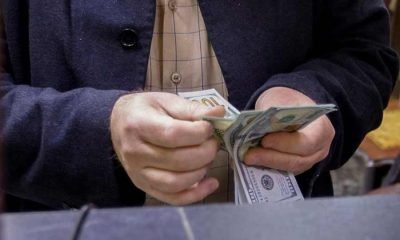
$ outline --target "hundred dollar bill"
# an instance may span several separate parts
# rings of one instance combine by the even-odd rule
[[[235,169],[235,202],[239,204],[247,202],[248,203],[276,202],[285,201],[296,201],[304,198],[303,197],[293,174],[272,169],[247,166],[242,162],[245,152],[251,147],[257,146],[265,134],[280,131],[297,131],[322,115],[335,110],[335,106],[331,104],[327,104],[308,106],[273,107],[266,110],[248,111],[240,112],[213,89],[209,90],[183,93],[178,94],[187,99],[199,102],[211,107],[221,105],[225,107],[226,113],[224,117],[203,117],[203,119],[208,121],[213,125],[215,133],[214,134],[233,158]]]
[[[325,105],[321,105],[297,107],[273,107],[260,114],[246,126],[240,130],[239,134],[230,138],[234,145],[233,154],[234,161],[242,187],[244,190],[248,203],[275,202],[284,201],[295,201],[303,199],[303,197],[293,174],[281,171],[271,169],[246,166],[243,162],[243,157],[247,150],[251,147],[257,146],[265,134],[280,131],[295,131],[300,129],[322,115],[335,110],[335,106],[330,104]]]
[[[242,161],[234,161],[236,169],[238,170],[239,174],[241,188],[249,204],[260,203],[267,203],[287,201],[296,201],[304,199],[295,178],[293,174],[287,172],[271,169],[246,166]]]
[[[224,106],[225,110],[225,114],[224,118],[231,119],[237,118],[235,117],[241,113],[233,106],[228,102],[214,89],[209,89],[207,90],[188,92],[179,92],[178,95],[192,101],[198,102],[210,107],[220,106]]]
[[[247,126],[263,112],[253,111],[245,111],[247,112],[242,112],[228,128],[224,130],[225,131],[221,134],[222,136],[224,145],[228,152],[233,156],[233,152],[234,144],[236,140],[236,138],[245,127]],[[211,123],[214,124],[216,123]]]
[[[331,104],[320,104],[320,105],[293,107],[272,107],[265,111],[261,114],[249,124],[241,130],[239,135],[236,135],[233,141],[238,143],[239,158],[242,160],[244,154],[249,148],[258,145],[262,137],[268,133],[277,132],[289,132],[296,131],[304,127],[319,117],[332,111],[336,111],[335,105]]]
[[[214,89],[209,89],[207,90],[188,92],[179,92],[178,95],[192,101],[198,102],[210,107],[221,106],[225,107],[225,113],[224,117],[203,116],[203,120],[209,121],[214,127],[214,135],[219,141],[226,150],[224,143],[223,136],[225,132],[235,121],[235,120],[240,113],[237,109],[228,102]]]
[[[235,204],[239,205],[246,204],[248,201],[246,195],[244,191],[244,188],[242,184],[241,183],[239,176],[236,172],[234,172],[235,194]],[[234,171],[237,171],[237,169],[235,166]]]

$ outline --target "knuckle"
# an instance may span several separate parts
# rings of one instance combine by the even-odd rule
[[[142,171],[140,172],[141,178],[145,181],[143,182],[151,183],[153,182],[153,178],[152,175],[147,172],[149,171]]]
[[[302,157],[313,155],[311,154],[315,153],[315,151],[314,147],[309,146],[305,148],[304,147],[301,155],[302,156],[304,156]]]
[[[163,186],[164,185],[163,189],[165,192],[172,193],[177,193],[182,191],[186,189],[186,183],[181,181],[177,176],[171,176],[164,182]]]
[[[308,156],[313,154],[319,150],[321,146],[321,141],[318,140],[320,139],[315,138],[311,138],[309,141],[309,142],[304,149],[305,151],[305,155]]]
[[[120,146],[120,152],[124,155],[131,155],[135,152],[135,148],[132,148],[132,145],[126,141],[123,141]]]
[[[177,181],[177,178],[171,175],[167,174],[160,175],[158,174],[151,174],[153,175],[149,175],[145,176],[146,180],[150,183],[150,185],[162,192],[167,193],[171,193],[178,192],[180,186]]]
[[[173,191],[179,184],[179,182],[175,176],[167,174],[167,175],[162,178],[163,179],[158,179],[158,182],[162,184],[163,184],[167,191]]]
[[[136,116],[128,115],[127,117],[126,115],[124,122],[122,126],[122,130],[125,132],[129,132],[128,133],[136,130],[138,126],[139,124],[140,126],[140,119],[138,119],[138,116]]]
[[[291,159],[293,160],[289,161],[287,168],[288,171],[291,172],[297,172],[298,169],[297,162],[295,159]]]
[[[289,162],[288,170],[291,172],[299,172],[303,171],[306,165],[307,165],[305,161],[299,158],[295,158],[290,161]]]
[[[326,159],[324,158],[328,157],[329,153],[329,148],[326,148],[322,149],[318,155],[318,159],[321,160]]]
[[[213,139],[208,142],[208,144],[205,150],[200,152],[204,153],[204,156],[201,156],[204,158],[209,162],[216,158],[217,153],[219,148],[219,145],[217,141]]]
[[[148,162],[149,156],[148,150],[144,145],[139,143],[135,145],[131,143],[127,142],[124,142],[121,146],[119,152],[122,153],[122,156],[129,161],[131,165],[142,165],[142,163]]]
[[[141,190],[146,192],[147,191],[151,188],[150,187],[145,177],[141,175],[134,172],[130,172],[129,175],[130,178],[135,185],[135,186]]]
[[[208,141],[202,145],[193,149],[185,154],[186,156],[182,158],[174,160],[174,167],[179,170],[190,170],[197,169],[201,167],[203,167],[209,164],[216,158],[218,151],[218,145],[216,142],[212,141]]]
[[[161,138],[164,139],[168,140],[175,139],[178,137],[179,137],[179,132],[176,126],[169,122],[166,122],[162,128],[160,134]]]

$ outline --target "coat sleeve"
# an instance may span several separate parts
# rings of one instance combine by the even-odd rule
[[[354,153],[367,132],[379,126],[382,118],[382,111],[386,106],[398,73],[399,64],[397,55],[389,46],[389,24],[388,13],[382,1],[344,0],[329,1],[314,0],[313,39],[313,51],[308,61],[297,67],[291,72],[272,76],[253,96],[247,106],[252,106],[260,94],[266,89],[277,86],[282,86],[295,89],[314,99],[318,103],[335,103],[338,107],[339,111],[329,114],[330,119],[335,127],[336,135],[329,155],[324,164],[327,170],[339,167]]]
[[[60,209],[66,206],[77,207],[89,202],[102,206],[138,205],[143,203],[144,193],[136,188],[131,182],[122,168],[114,157],[109,130],[109,117],[113,106],[118,97],[127,92],[116,90],[100,90],[92,88],[81,88],[63,92],[50,88],[33,87],[26,83],[17,83],[7,64],[6,42],[3,35],[0,40],[1,48],[0,96],[1,118],[0,136],[4,144],[4,149],[6,192],[18,197],[38,202],[53,208]]]
[[[118,174],[125,174],[114,157],[109,130],[109,118],[114,102],[123,92],[111,90],[98,90],[90,88],[77,89],[66,92],[59,92],[51,88],[37,88],[26,85],[13,85],[11,76],[3,74],[0,85],[2,117],[1,132],[4,143],[6,174],[6,191],[15,196],[36,201],[54,208],[59,208],[65,205],[75,207],[91,202],[99,206],[109,206],[122,205],[121,198],[126,193],[119,192],[120,184]],[[137,197],[130,204],[142,204],[144,194],[132,185],[130,191],[137,191]],[[126,185],[128,180],[126,177],[122,183]]]

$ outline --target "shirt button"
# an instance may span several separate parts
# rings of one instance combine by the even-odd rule
[[[171,74],[171,81],[176,85],[180,84],[181,80],[182,80],[181,76],[182,75],[176,72],[175,72]]]
[[[137,34],[135,30],[131,28],[126,28],[124,29],[123,29],[119,36],[119,40],[121,44],[122,47],[126,49],[132,49],[136,47],[138,38]]]
[[[168,7],[169,7],[171,11],[176,11],[177,7],[176,1],[174,0],[170,0],[168,3]]]

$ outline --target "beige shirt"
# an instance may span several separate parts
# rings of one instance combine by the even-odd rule
[[[184,91],[191,91],[214,88],[223,96],[227,98],[227,93],[222,73],[216,57],[208,38],[203,18],[198,5],[197,0],[156,0],[156,13],[154,29],[147,75],[146,90],[171,92]]]
[[[180,92],[193,91],[214,88],[226,99],[228,95],[223,76],[215,54],[208,37],[205,25],[197,0],[156,0],[156,13],[154,29],[149,61],[145,90],[150,91],[159,91],[175,93]],[[220,187],[216,192],[205,199],[204,202],[224,202],[233,199],[233,176],[229,162],[229,158],[228,153],[220,150],[208,174],[210,176],[216,177],[220,183]],[[149,196],[146,198],[146,205],[157,205],[161,203]]]

